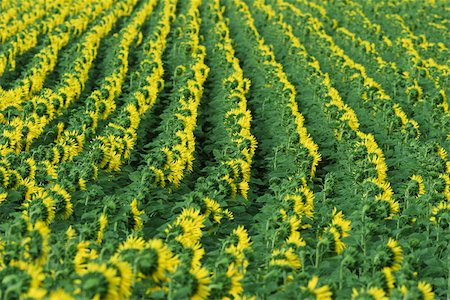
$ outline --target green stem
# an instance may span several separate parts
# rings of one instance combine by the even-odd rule
[[[318,268],[319,264],[320,250],[320,246],[322,243],[323,242],[319,241],[316,248],[315,263],[315,267]]]
[[[366,245],[365,241],[366,231],[366,225],[365,218],[366,206],[363,207],[362,216],[362,226],[361,243],[363,250],[364,257],[366,257]]]
[[[170,280],[169,283],[169,289],[168,296],[168,300],[173,300],[173,289],[172,280]]]
[[[450,250],[448,250],[448,257],[447,261],[448,269],[448,277],[447,281],[448,279],[447,286],[448,284],[447,289],[447,300],[450,300]]]
[[[304,273],[305,273],[305,254],[303,250],[300,252],[301,266],[301,272]]]
[[[341,262],[339,272],[339,290],[342,290],[343,286],[343,269],[345,265],[346,259],[348,257],[344,257],[342,261]]]

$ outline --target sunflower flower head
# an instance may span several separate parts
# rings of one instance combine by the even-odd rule
[[[56,290],[51,292],[49,298],[49,300],[75,300],[75,297],[74,297],[63,289],[58,289]]]
[[[80,277],[76,282],[78,288],[77,293],[80,297],[84,297],[90,299],[97,297],[100,299],[104,298],[111,299],[118,299],[120,287],[121,279],[118,275],[115,269],[104,264],[88,263],[85,269],[80,270],[78,273]]]
[[[46,223],[42,221],[38,221],[34,224],[28,224],[28,233],[29,239],[23,239],[27,242],[22,246],[26,251],[26,256],[33,260],[37,266],[43,266],[47,259],[49,251],[49,236],[50,230]],[[37,247],[34,245],[40,245]]]
[[[430,219],[433,223],[438,224],[444,224],[449,221],[450,221],[450,202],[442,201],[438,205],[433,207],[432,210],[432,215]]]
[[[337,228],[342,238],[350,236],[348,232],[352,229],[351,228],[350,224],[351,224],[350,220],[345,219],[342,211],[337,212],[337,208],[334,208],[333,211],[332,215],[333,215],[332,221],[332,225],[336,228]]]
[[[319,277],[315,276],[313,276],[308,282],[307,286],[301,286],[300,288],[304,298],[311,297],[311,296],[318,300],[331,300],[332,298],[332,293],[329,286],[328,285],[324,285],[320,287],[318,287],[318,285]]]
[[[241,294],[244,290],[240,280],[242,280],[244,276],[238,269],[234,263],[231,263],[228,267],[226,275],[227,277],[230,281],[230,285],[228,293],[229,294],[235,299],[239,298]]]
[[[293,269],[300,269],[301,267],[301,261],[297,254],[296,254],[294,248],[290,247],[286,249],[277,249],[273,250],[272,254],[272,258],[270,264],[276,266],[287,267]]]
[[[56,208],[54,199],[44,190],[38,190],[37,192],[32,194],[30,199],[25,201],[23,205],[24,209],[23,212],[23,216],[28,222],[35,223],[39,220],[43,221],[47,224],[49,224],[54,220],[55,216],[55,212]]]
[[[145,247],[139,255],[139,258],[137,264],[137,270],[139,273],[139,277],[142,278],[150,277],[153,281],[158,283],[167,280],[166,273],[171,273],[175,271],[179,263],[178,258],[174,256],[167,246],[159,239],[155,239],[148,241],[145,245]]]
[[[78,243],[77,247],[77,251],[74,258],[74,262],[75,270],[79,272],[80,272],[86,268],[88,262],[97,258],[98,258],[98,254],[96,250],[90,248],[92,247],[91,242],[87,241],[83,241]]]
[[[216,201],[208,197],[205,197],[203,200],[205,204],[206,208],[205,216],[207,217],[211,215],[213,216],[213,218],[214,222],[219,223],[220,223],[223,216],[222,209],[220,206],[220,204]]]
[[[70,240],[74,238],[76,234],[76,232],[71,225],[70,225],[66,231],[67,240]]]
[[[194,280],[194,284],[192,293],[190,299],[194,300],[198,300],[207,299],[210,293],[210,290],[209,285],[211,281],[211,279],[209,273],[207,269],[202,267],[198,267],[196,268],[192,268],[189,272],[191,276],[192,276]]]
[[[389,238],[387,245],[387,249],[388,247],[390,261],[386,267],[390,268],[392,271],[396,271],[400,270],[403,260],[403,253],[402,249],[396,240]]]
[[[17,270],[21,273],[21,277],[27,279],[18,284],[24,285],[21,288],[20,295],[16,294],[17,298],[25,299],[32,298],[36,298],[40,299],[44,297],[47,291],[42,287],[45,276],[40,267],[34,264],[19,260],[12,260],[6,268],[0,271],[1,272],[9,273],[8,270],[11,270],[12,272],[17,274]],[[4,291],[7,288],[0,282],[0,286]],[[9,295],[14,297],[14,292]]]
[[[115,256],[110,259],[111,266],[115,268],[117,272],[117,274],[120,279],[119,289],[118,293],[119,299],[129,299],[131,295],[132,291],[133,277],[133,271],[132,267],[128,262],[122,261],[117,257],[119,256]]]
[[[133,229],[134,230],[141,230],[143,225],[143,224],[142,220],[140,216],[144,214],[144,212],[138,209],[138,204],[137,199],[132,199],[134,200],[130,203],[130,207],[131,217],[130,217]]]
[[[7,198],[8,194],[6,190],[2,188],[0,188],[0,206]]]
[[[102,244],[104,230],[105,230],[108,220],[106,215],[105,214],[101,214],[101,215],[98,222],[99,228],[97,232],[96,242],[100,244],[101,242]]]
[[[200,211],[193,208],[185,208],[180,215],[176,218],[175,224],[181,228],[181,232],[176,238],[183,246],[188,247],[198,242],[202,235],[202,229],[205,225],[204,224],[205,217],[200,213]],[[174,226],[170,226],[166,229],[166,233],[169,233]]]
[[[358,290],[354,288],[353,287],[352,294],[352,300],[365,300],[369,299],[376,300],[389,300],[389,299],[386,295],[385,291],[381,288],[376,287],[372,287],[366,290]]]
[[[423,281],[420,281],[417,286],[417,288],[420,292],[423,300],[431,300],[435,299],[435,294],[434,294],[432,286],[428,283]]]
[[[417,198],[425,194],[425,187],[423,179],[423,177],[419,175],[412,175],[410,179],[414,182],[415,182],[417,186],[416,189],[417,190],[416,194],[416,198]]]
[[[61,185],[57,184],[55,184],[51,189],[53,196],[57,202],[63,204],[64,206],[64,219],[68,219],[73,212],[73,205],[71,201],[71,196]]]
[[[384,277],[384,283],[387,289],[387,290],[391,291],[395,286],[395,279],[392,273],[392,269],[388,267],[384,267],[382,271],[382,273]]]

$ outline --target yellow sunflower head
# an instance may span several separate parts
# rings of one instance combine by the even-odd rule
[[[22,207],[26,208],[23,211],[23,216],[30,222],[35,224],[38,220],[43,221],[47,224],[51,223],[55,217],[55,201],[47,192],[42,189],[38,189],[35,193],[32,193],[30,199],[26,200]]]
[[[130,204],[130,209],[131,215],[129,219],[130,219],[132,226],[133,230],[138,230],[142,229],[143,224],[142,220],[140,216],[144,214],[144,212],[138,209],[138,204],[137,199],[133,199],[133,200]]]
[[[432,210],[432,216],[430,219],[433,223],[445,225],[445,224],[449,224],[445,221],[450,221],[450,202],[442,201],[438,205],[433,207]]]
[[[308,282],[307,286],[301,286],[300,289],[304,298],[312,297],[313,299],[322,300],[331,300],[332,298],[332,293],[330,288],[328,285],[318,286],[319,277],[315,276],[313,276]]]
[[[193,287],[190,299],[195,300],[200,300],[207,299],[210,293],[210,289],[209,285],[211,281],[211,278],[209,273],[207,269],[202,267],[197,267],[199,268],[192,268],[189,272],[189,273],[193,278],[194,279],[193,283]]]
[[[400,270],[403,260],[403,251],[397,241],[391,238],[389,238],[387,245],[387,246],[389,253],[389,262],[387,266],[385,267],[389,267],[392,271],[396,271]]]
[[[116,269],[117,275],[120,279],[118,295],[120,299],[129,299],[131,295],[132,291],[132,287],[134,279],[132,266],[128,262],[122,261],[117,257],[119,256],[115,256],[110,259],[111,268],[112,267]]]
[[[80,278],[76,281],[77,289],[77,293],[80,297],[84,297],[90,299],[97,297],[101,299],[105,298],[110,299],[118,299],[120,287],[121,279],[118,275],[118,273],[115,268],[109,267],[105,264],[88,263],[85,268],[79,271],[78,274]]]
[[[149,240],[145,245],[145,247],[139,255],[137,261],[137,272],[139,273],[139,277],[143,278],[150,277],[153,281],[158,283],[167,280],[167,274],[175,271],[179,263],[178,258],[174,256],[167,246],[161,240],[157,239]]]
[[[359,290],[353,288],[352,293],[352,300],[364,300],[368,299],[377,300],[389,300],[389,299],[386,295],[385,291],[381,288],[375,287],[371,287],[370,289],[364,290],[365,289]]]

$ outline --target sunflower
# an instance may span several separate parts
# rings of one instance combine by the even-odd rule
[[[70,225],[67,230],[66,232],[67,238],[67,240],[71,240],[76,234],[76,232],[73,228],[72,225]]]
[[[36,192],[32,194],[30,199],[27,200],[22,204],[25,209],[22,211],[24,219],[28,222],[36,222],[35,218],[29,219],[32,217],[37,216],[38,220],[46,222],[46,224],[50,224],[53,220],[55,216],[55,204],[54,200],[45,190],[36,188]]]
[[[165,178],[164,171],[153,166],[149,166],[149,169],[154,173],[155,179],[154,184],[158,185],[158,181],[160,183],[159,186],[161,187],[165,187],[166,183]]]
[[[33,264],[27,263],[29,262],[13,260],[9,264],[10,267],[15,267],[19,269],[27,274],[31,280],[28,289],[22,294],[20,298],[37,298],[39,299],[44,297],[46,293],[46,290],[41,288],[42,284],[45,279],[45,276],[41,268]]]
[[[126,159],[130,157],[131,151],[134,147],[136,138],[136,132],[134,131],[130,132],[122,139],[123,145],[124,143],[125,150],[122,157]]]
[[[351,229],[351,225],[350,227],[351,222],[349,220],[345,220],[344,217],[343,212],[341,211],[337,213],[337,209],[335,208],[334,207],[332,214],[333,218],[332,219],[332,225],[338,228],[340,233],[341,237],[346,237],[350,235],[348,233]]]
[[[238,238],[237,247],[239,249],[242,251],[249,248],[251,246],[251,242],[247,231],[242,225],[240,225],[235,229],[234,229],[232,233]]]
[[[128,113],[129,113],[130,117],[130,128],[134,128],[134,129],[138,128],[140,122],[139,113],[135,105],[131,104],[128,104],[125,108]]]
[[[86,191],[87,187],[86,188],[86,183],[87,183],[85,179],[80,177],[78,181],[78,184],[80,188],[82,191]]]
[[[430,219],[433,223],[437,223],[440,217],[439,215],[446,213],[450,215],[450,202],[447,202],[441,201],[438,206],[434,206],[432,209],[432,213],[433,215]]]
[[[295,194],[285,195],[284,201],[294,201],[294,210],[297,215],[300,216],[306,215],[307,217],[312,218],[314,213],[314,195],[310,188],[306,184],[302,184],[304,185],[297,191],[299,192]]]
[[[295,245],[297,248],[306,246],[306,242],[304,240],[301,236],[299,231],[293,231],[293,233],[292,231],[287,239],[286,238],[286,243],[289,244]]]
[[[59,163],[61,159],[61,155],[59,150],[58,147],[54,146],[53,148],[52,146],[52,153],[53,159],[49,162],[53,165],[55,165],[59,164]]]
[[[251,242],[247,232],[245,228],[240,224],[236,229],[234,229],[231,235],[232,242],[225,250],[225,252],[232,255],[237,263],[241,265],[246,263],[244,251],[245,251],[251,247]]]
[[[328,232],[332,235],[334,243],[334,249],[336,252],[338,254],[342,253],[346,247],[346,244],[341,240],[341,236],[337,228],[333,226],[326,228],[325,233]]]
[[[99,299],[106,297],[108,299],[119,299],[119,292],[120,288],[121,278],[117,276],[117,273],[115,269],[107,266],[106,264],[88,263],[85,268],[77,272],[81,276],[81,280],[78,283],[79,287],[82,292],[84,297],[88,296],[90,298],[95,297],[99,297]],[[96,280],[96,285],[91,283]]]
[[[228,184],[228,185],[231,190],[230,196],[233,197],[235,197],[237,193],[237,187],[234,181],[230,176],[231,175],[227,174],[220,179],[224,181]]]
[[[223,212],[223,213],[228,219],[229,220],[233,220],[234,218],[234,216],[232,212],[228,209],[224,209]]]
[[[97,179],[98,175],[98,173],[99,167],[93,163],[90,164],[92,165],[90,165],[92,169],[93,174],[92,177],[93,179]]]
[[[71,196],[63,187],[58,184],[55,184],[51,189],[51,191],[55,193],[57,195],[62,198],[65,203],[65,206],[64,219],[68,219],[73,212],[73,206],[71,202]]]
[[[389,299],[386,295],[384,290],[382,288],[372,287],[367,290],[362,290],[358,291],[357,289],[353,288],[352,293],[352,300],[366,299],[369,297],[374,300],[389,300]]]
[[[351,230],[350,222],[349,220],[345,220],[344,216],[342,212],[337,212],[337,208],[334,208],[332,214],[332,224],[325,229],[325,233],[328,232],[332,235],[334,243],[334,247],[337,254],[339,254],[343,252],[346,246],[344,242],[343,243],[341,239],[349,236],[348,232]]]
[[[277,249],[273,250],[272,254],[272,258],[270,263],[271,265],[282,266],[286,266],[295,269],[300,269],[301,267],[301,262],[298,256],[295,252],[295,250],[291,247],[290,247],[286,250],[282,249],[284,250]]]
[[[182,228],[182,233],[177,236],[176,240],[180,242],[183,246],[188,247],[191,245],[193,245],[199,241],[202,235],[202,229],[204,226],[204,221],[205,217],[200,213],[200,211],[193,208],[185,208],[180,215],[179,215],[174,223]],[[169,226],[167,230],[169,231],[173,226]]]
[[[435,294],[434,294],[432,286],[428,283],[421,281],[420,281],[417,286],[422,295],[422,299],[425,300],[431,300],[435,299]]]
[[[207,217],[211,214],[213,214],[213,218],[216,223],[220,223],[220,222],[222,218],[222,210],[219,203],[216,201],[208,197],[205,197],[203,200],[206,206],[205,216]]]
[[[382,271],[382,272],[384,276],[386,286],[389,291],[393,289],[394,289],[395,285],[395,279],[392,273],[392,269],[388,267],[384,267]]]
[[[197,243],[190,245],[188,245],[184,246],[185,249],[189,251],[190,251],[190,264],[192,268],[197,267],[201,265],[201,262],[200,262],[205,253],[205,251],[200,242],[197,242]]]
[[[411,180],[416,182],[418,186],[418,191],[416,197],[416,198],[420,197],[420,196],[425,194],[425,187],[423,179],[423,177],[419,175],[412,175],[410,178]]]
[[[171,165],[172,165],[174,160],[173,156],[173,152],[167,147],[164,147],[159,150],[165,154],[166,161],[164,167],[164,169],[170,169]],[[169,181],[172,182],[173,182],[173,180],[171,176],[169,174]]]
[[[45,169],[47,173],[48,176],[53,179],[57,179],[58,177],[57,173],[57,169],[55,167],[50,161],[47,160],[41,163],[45,166]]]
[[[449,160],[448,159],[448,154],[446,150],[440,146],[438,146],[438,148],[437,153],[440,158],[445,161]]]
[[[141,273],[140,277],[147,276],[151,276],[154,281],[158,283],[166,280],[166,271],[171,273],[175,271],[179,263],[178,257],[174,256],[167,246],[160,239],[154,239],[147,242],[143,251],[142,254],[145,259],[152,262],[149,268],[141,269]]]
[[[403,252],[397,241],[391,238],[389,238],[387,245],[388,250],[389,248],[390,254],[390,263],[387,267],[391,269],[392,271],[396,271],[400,270],[403,260]]]
[[[184,174],[185,160],[188,160],[190,158],[183,158],[175,160],[174,160],[170,166],[170,171],[171,171],[167,178],[168,181],[174,184],[175,187],[179,187],[180,184],[184,177]],[[181,155],[188,155],[187,152],[186,148],[181,146],[177,148],[180,148]]]
[[[131,295],[132,291],[133,277],[133,270],[131,266],[128,262],[122,261],[116,256],[115,256],[110,259],[110,261],[111,265],[115,268],[118,273],[118,275],[120,278],[119,290],[118,293],[119,299],[129,299]]]
[[[101,242],[102,244],[103,234],[105,229],[108,221],[107,217],[105,214],[101,214],[101,215],[98,222],[99,222],[99,228],[97,234],[96,242],[100,244]]]
[[[229,278],[230,282],[230,286],[228,292],[228,294],[232,295],[234,299],[238,299],[244,290],[242,286],[241,281],[243,279],[244,275],[240,272],[238,270],[235,264],[231,263],[228,267],[226,275]]]
[[[68,293],[64,290],[63,289],[60,289],[53,291],[50,293],[49,300],[75,300],[75,297],[74,297]]]
[[[116,254],[120,255],[124,252],[128,250],[132,250],[139,251],[144,249],[145,247],[145,240],[141,237],[133,236],[129,236],[126,241],[121,244],[118,248],[116,252]]]
[[[0,189],[0,206],[7,198],[8,194],[5,189],[1,188]]]
[[[195,280],[193,291],[191,295],[191,300],[198,300],[207,299],[210,293],[210,289],[208,285],[210,284],[211,280],[209,273],[207,269],[200,267],[196,267],[198,268],[192,268],[189,272],[191,275]]]
[[[0,186],[7,187],[9,183],[9,173],[7,169],[4,166],[0,166]]]
[[[25,161],[28,165],[28,169],[29,171],[26,177],[34,179],[35,178],[36,170],[36,164],[35,160],[31,157]]]
[[[388,216],[384,219],[388,220],[392,219],[399,211],[399,202],[398,202],[391,197],[388,193],[384,193],[376,196],[375,199],[378,201],[385,202],[389,207],[389,211]]]
[[[3,267],[4,269],[4,254],[5,242],[0,239],[0,271]]]
[[[246,199],[248,199],[248,194],[249,186],[248,181],[243,181],[239,183],[239,190],[241,191],[241,195]]]
[[[37,221],[34,225],[28,223],[28,235],[32,238],[28,240],[29,244],[35,245],[39,241],[38,253],[30,253],[30,248],[28,243],[22,246],[27,250],[27,256],[31,255],[37,266],[43,266],[47,259],[49,251],[49,247],[48,243],[50,230],[45,222],[41,221]],[[30,247],[34,249],[37,247]]]
[[[408,288],[407,286],[403,285],[399,288],[400,293],[404,299],[414,299],[427,300],[431,300],[435,299],[435,294],[434,294],[432,286],[428,283],[423,281],[421,281],[416,285],[418,286],[411,286]]]
[[[141,230],[143,225],[140,215],[144,214],[144,211],[142,211],[138,210],[138,204],[137,199],[133,199],[133,200],[130,204],[131,212],[133,223],[133,230]]]
[[[441,193],[446,197],[447,201],[450,201],[450,175],[446,174],[440,174],[439,177],[445,181],[445,187],[443,192]],[[447,162],[448,169],[450,166],[450,162]],[[450,170],[446,172],[450,173]]]
[[[145,240],[141,237],[129,236],[126,241],[122,242],[117,249],[115,253],[110,260],[113,261],[121,261],[129,263],[133,268],[136,267],[136,261],[137,257],[141,256],[143,251],[146,246]],[[136,279],[140,280],[145,275],[143,275]]]
[[[315,299],[318,300],[331,300],[332,298],[332,293],[329,286],[328,285],[320,286],[322,287],[317,287],[318,281],[319,281],[319,277],[317,276],[313,276],[308,282],[307,286],[301,286],[300,289],[301,289],[303,293],[314,295]]]
[[[77,248],[77,253],[75,254],[74,261],[75,271],[80,272],[87,267],[86,266],[86,265],[89,260],[92,260],[98,258],[98,254],[96,250],[94,249],[90,249],[89,247],[91,246],[91,242],[87,241],[83,241],[78,243]]]

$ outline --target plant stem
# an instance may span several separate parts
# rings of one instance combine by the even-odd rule
[[[319,262],[320,250],[320,246],[322,242],[320,241],[319,241],[316,248],[315,263],[315,267],[318,268]]]
[[[447,281],[448,279],[447,286],[448,284],[447,289],[447,300],[450,300],[450,250],[446,250],[448,251],[448,257],[447,261],[448,269],[448,277]]]

